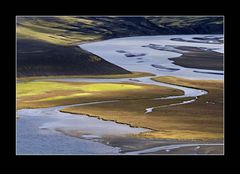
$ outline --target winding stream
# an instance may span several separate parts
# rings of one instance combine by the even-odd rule
[[[126,137],[130,134],[135,134],[149,130],[141,128],[132,128],[127,125],[119,124],[109,121],[105,121],[82,115],[79,117],[73,114],[59,112],[63,107],[95,104],[107,102],[119,102],[118,101],[110,101],[94,102],[82,104],[36,109],[23,109],[16,112],[22,118],[17,121],[17,154],[119,154],[122,150],[118,147],[114,147],[101,143],[101,139],[112,137]],[[215,50],[213,51],[223,52],[223,44],[218,44],[194,43],[175,41],[170,39],[178,37],[190,40],[194,37],[200,37],[204,35],[174,35],[172,36],[151,36],[135,37],[112,39],[98,42],[83,44],[80,47],[97,55],[112,63],[131,71],[149,72],[159,76],[164,76],[168,75],[193,79],[223,79],[224,75],[223,71],[215,71],[190,68],[186,68],[173,64],[168,58],[181,56],[181,53],[160,50],[156,50],[142,46],[150,44],[192,46],[210,48]],[[181,90],[185,93],[180,96],[173,96],[162,98],[155,98],[155,100],[174,98],[180,98],[191,97],[195,98],[179,103],[172,104],[165,106],[156,106],[159,107],[169,107],[194,102],[199,96],[207,94],[207,91],[157,82],[150,79],[152,77],[143,77],[139,78],[105,79],[68,78],[70,79],[44,79],[49,80],[75,82],[131,82],[144,84],[164,86]],[[131,154],[152,153],[161,150],[169,150],[183,147],[205,145],[203,144],[178,144],[180,145],[163,146],[128,153]],[[145,108],[146,114],[153,111],[154,107]],[[78,138],[70,133],[78,131]],[[151,65],[159,65],[170,69],[163,68],[161,71],[158,66]],[[199,73],[199,71],[203,72],[206,71],[211,73]],[[127,57],[124,53],[128,53]]]

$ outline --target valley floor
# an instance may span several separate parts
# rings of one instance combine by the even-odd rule
[[[142,42],[140,37],[138,43],[132,38],[123,38],[123,42],[129,39],[128,44],[121,45],[121,40],[113,40],[97,43],[81,45],[84,49],[92,51],[97,55],[112,63],[131,71],[147,70],[144,72],[135,72],[131,74],[88,76],[33,77],[17,79],[17,120],[19,131],[18,139],[19,153],[28,152],[28,145],[32,147],[32,152],[38,152],[38,142],[41,147],[46,146],[50,153],[55,149],[48,146],[55,143],[50,137],[47,141],[40,141],[32,139],[30,144],[24,142],[29,141],[29,137],[40,137],[44,139],[46,133],[48,137],[53,134],[55,140],[61,142],[66,153],[75,149],[78,153],[77,143],[72,149],[66,148],[69,141],[65,137],[70,137],[82,139],[89,141],[93,148],[79,152],[83,154],[100,153],[103,148],[107,153],[148,154],[223,154],[224,140],[223,91],[223,71],[196,72],[199,69],[181,67],[173,64],[169,59],[182,55],[165,49],[176,49],[172,46],[164,45],[164,50],[153,48],[143,48],[147,44]],[[161,43],[168,42],[171,37],[153,37]],[[222,46],[212,44],[209,48],[213,49],[218,48],[222,53]],[[114,46],[108,53],[103,50],[110,46]],[[187,63],[186,59],[177,63]],[[210,50],[203,53],[210,53],[215,56]],[[101,148],[97,152],[94,146]],[[201,45],[195,43],[199,50]],[[133,50],[126,52],[131,46]],[[87,126],[83,126],[83,122],[87,122]],[[58,138],[56,133],[62,133]],[[177,40],[171,44],[178,44]],[[29,132],[28,128],[34,130]],[[101,144],[96,145],[95,141]],[[144,54],[140,51],[145,50]]]
[[[189,80],[171,77],[159,77],[154,80],[169,83],[174,83],[174,84],[203,89],[208,91],[208,95],[200,96],[197,101],[185,105],[169,106],[172,104],[177,103],[191,99],[191,98],[166,99],[156,100],[157,95],[152,98],[150,96],[142,98],[124,100],[124,99],[114,103],[103,103],[101,104],[80,106],[65,108],[61,111],[99,117],[106,120],[113,120],[117,122],[130,124],[131,126],[138,127],[145,127],[152,130],[151,132],[145,132],[138,135],[138,136],[147,138],[186,139],[223,139],[223,82],[219,80],[208,81],[200,80]],[[155,109],[150,113],[146,113],[144,109],[152,106]],[[148,95],[146,92],[144,96]]]
[[[63,105],[76,104],[99,101],[100,102],[92,105],[86,105],[70,107],[63,107],[60,111],[68,113],[78,114],[77,117],[83,117],[80,115],[86,115],[108,121],[113,121],[120,124],[126,124],[134,127],[145,128],[149,130],[141,133],[129,135],[127,137],[111,136],[103,136],[99,142],[109,146],[122,148],[120,154],[186,154],[223,154],[223,121],[222,110],[223,104],[221,103],[223,95],[222,81],[218,80],[209,81],[199,80],[189,80],[172,77],[157,77],[153,80],[196,88],[203,88],[209,92],[207,95],[201,96],[195,103],[177,106],[170,106],[168,105],[191,99],[190,97],[170,99],[157,99],[172,96],[179,96],[183,94],[182,91],[167,87],[163,87],[152,85],[147,85],[131,83],[107,83],[73,82],[46,81],[42,80],[38,81],[27,81],[18,83],[17,90],[17,105],[18,109],[25,108],[44,108]],[[82,131],[63,128],[60,127],[56,130],[68,136],[81,138],[85,139]],[[145,109],[150,106],[155,107],[151,113],[146,113]],[[102,101],[110,101],[113,100],[117,102],[101,102]],[[191,146],[186,146],[186,144],[194,144]],[[170,107],[160,107],[162,106],[169,106]],[[28,92],[31,88],[31,93]],[[176,145],[176,147],[169,146]]]

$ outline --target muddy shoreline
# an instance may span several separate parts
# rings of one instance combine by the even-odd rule
[[[157,139],[143,138],[139,138],[129,135],[131,136],[105,136],[100,139],[99,138],[91,139],[99,142],[108,146],[111,146],[115,148],[119,148],[119,154],[126,155],[160,155],[167,154],[165,155],[172,154],[176,155],[191,154],[213,154],[211,155],[218,154],[223,154],[224,150],[223,145],[223,140],[186,140],[164,139]],[[66,135],[79,138],[83,138],[82,134],[77,132],[67,132],[63,130],[57,130]]]

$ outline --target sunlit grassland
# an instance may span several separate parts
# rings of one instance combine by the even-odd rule
[[[85,106],[71,107],[63,109],[63,112],[78,113],[84,114],[118,122],[128,124],[135,127],[144,127],[154,130],[152,131],[139,134],[138,136],[148,138],[184,139],[191,140],[223,139],[223,81],[195,80],[191,80],[173,77],[160,77],[154,79],[157,81],[202,89],[207,90],[209,94],[202,96],[200,96],[196,102],[188,104],[175,106],[158,108],[154,109],[152,113],[145,114],[145,108],[176,103],[192,99],[193,98],[186,98],[162,100],[143,99],[123,101],[115,103],[108,103]]]
[[[126,84],[103,83],[91,84],[72,85],[72,84],[57,82],[30,82],[26,83],[21,83],[17,84],[17,98],[24,96],[35,95],[39,95],[44,93],[45,92],[56,90],[76,90],[84,92],[90,92],[109,91],[113,91],[139,89],[141,88],[141,86]]]
[[[56,106],[89,102],[95,101],[114,100],[118,99],[121,100],[127,100],[136,99],[151,98],[172,95],[181,95],[182,91],[170,88],[150,85],[143,85],[131,83],[96,83],[74,82],[68,82],[46,81],[29,81],[25,82],[17,83],[17,94],[16,92],[17,100],[17,109],[26,108],[36,108]]]
[[[29,102],[36,102],[47,101],[51,101],[63,99],[71,99],[75,97],[88,96],[93,95],[92,93],[88,93],[84,92],[85,93],[78,93],[69,95],[65,96],[67,95],[64,95],[60,96],[62,95],[51,97],[49,97],[37,100],[31,101]]]
[[[191,87],[201,89],[205,88],[210,89],[223,89],[223,81],[221,80],[190,80],[182,78],[180,78],[172,76],[163,76],[159,77],[152,78],[152,80],[153,80],[166,83],[178,85],[189,87]]]

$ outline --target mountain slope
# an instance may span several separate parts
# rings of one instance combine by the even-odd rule
[[[176,17],[104,17],[106,16],[98,17],[92,17],[64,16],[55,16],[51,17],[17,17],[17,32],[19,37],[23,37],[39,39],[53,43],[60,44],[69,44],[71,43],[89,41],[110,38],[130,36],[147,35],[177,34],[209,34],[213,33],[218,34],[223,33],[223,17]]]
[[[147,17],[147,19],[158,26],[160,26],[169,29],[171,34],[222,34],[223,32],[223,17],[202,17],[193,16],[189,17],[162,17],[158,18],[154,17]]]
[[[83,50],[76,46],[68,46],[56,45],[49,43],[39,41],[24,39],[17,39],[17,77],[34,76],[62,75],[85,75],[90,74],[94,75],[99,74],[126,74],[130,72],[108,62],[104,60],[97,56]]]
[[[16,29],[17,35],[17,76],[61,75],[102,74],[125,74],[130,72],[108,62],[103,59],[76,46],[81,43],[107,39],[111,38],[146,35],[177,34],[185,34],[222,33],[223,29],[223,17],[137,17],[112,17],[76,16],[61,16],[39,17],[29,17],[19,16],[17,19]]]

